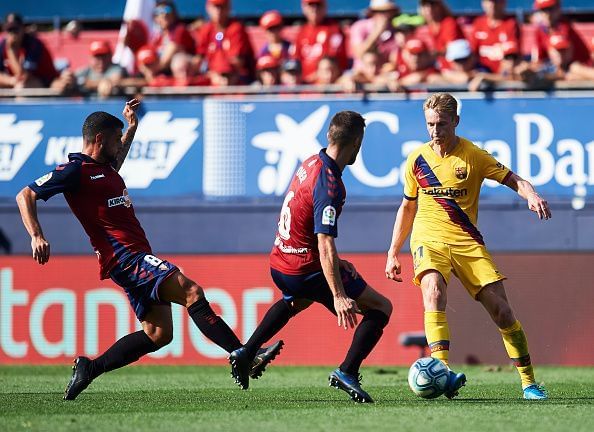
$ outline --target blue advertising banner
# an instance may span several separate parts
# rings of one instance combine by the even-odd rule
[[[140,123],[128,156],[120,172],[129,188],[134,190],[134,196],[198,195],[202,193],[201,175],[202,165],[202,102],[190,104],[179,100],[171,101],[164,100],[157,102],[144,102],[139,113]],[[51,101],[53,102],[0,104],[0,197],[13,197],[23,187],[67,160],[68,153],[82,151],[81,127],[87,115],[95,111],[106,111],[122,118],[123,102],[79,102]]]
[[[422,108],[423,98],[404,100],[389,97],[368,99],[327,96],[320,99],[277,96],[273,98],[209,98],[202,100],[156,100],[143,102],[140,125],[132,148],[121,173],[134,196],[188,196],[212,198],[253,198],[276,197],[283,195],[299,163],[325,146],[327,128],[333,113],[346,109],[362,112],[368,124],[362,150],[355,164],[346,168],[344,178],[350,197],[400,197],[402,192],[402,169],[407,155],[416,147],[428,140]],[[495,99],[461,98],[461,120],[457,132],[492,153],[499,161],[530,181],[546,196],[573,199],[577,208],[584,202],[586,194],[594,192],[594,129],[590,126],[594,105],[593,97]],[[123,102],[54,102],[0,104],[0,197],[12,197],[24,186],[66,160],[67,154],[81,149],[80,128],[86,115],[93,111],[103,110],[116,114],[121,113]],[[513,199],[514,195],[497,184],[486,182],[482,195],[494,199]]]
[[[403,167],[407,155],[416,147],[428,140],[422,107],[423,100],[349,100],[329,97],[319,101],[287,99],[283,98],[247,101],[209,100],[205,102],[205,157],[204,191],[206,195],[221,196],[243,195],[253,197],[283,195],[298,164],[324,146],[327,127],[333,114],[345,109],[361,112],[367,120],[367,128],[362,150],[355,164],[346,168],[344,178],[350,196],[401,196]],[[594,98],[512,98],[508,99],[461,99],[461,120],[457,132],[490,152],[501,162],[535,185],[542,192],[550,196],[577,197],[579,201],[594,184],[594,131],[588,126],[594,107]],[[509,191],[493,182],[486,182],[482,195],[510,199]],[[223,119],[233,119],[233,128],[229,128]]]

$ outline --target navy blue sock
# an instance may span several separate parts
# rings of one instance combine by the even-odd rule
[[[373,349],[383,334],[383,330],[390,318],[384,312],[377,310],[369,310],[364,315],[363,319],[356,328],[351,346],[344,361],[340,366],[341,371],[354,375],[357,375],[363,361]]]
[[[91,375],[93,379],[101,374],[124,366],[134,362],[144,355],[159,349],[159,347],[148,337],[144,331],[141,330],[127,335],[117,341],[106,351],[100,356],[93,360],[91,364]]]
[[[244,346],[248,355],[251,357],[255,356],[259,348],[281,330],[295,314],[292,308],[286,301],[281,299],[270,307],[260,324],[258,325],[253,334]]]
[[[241,347],[240,341],[231,329],[212,309],[208,301],[203,297],[187,308],[189,314],[192,319],[201,332],[209,339],[229,353]]]

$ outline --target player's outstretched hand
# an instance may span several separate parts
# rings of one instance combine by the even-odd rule
[[[50,255],[50,246],[48,242],[43,237],[39,236],[34,236],[31,241],[32,255],[34,260],[40,264],[43,265],[48,262]]]
[[[336,311],[338,320],[338,326],[345,328],[343,329],[354,328],[357,324],[357,318],[356,314],[359,310],[357,305],[355,301],[349,297],[343,296],[335,296],[334,299],[334,307]]]
[[[123,112],[124,117],[130,126],[137,126],[138,120],[136,113],[137,110],[140,105],[140,101],[137,99],[132,99],[126,102]]]
[[[528,194],[527,200],[529,209],[534,212],[538,214],[539,219],[544,219],[546,220],[551,218],[552,216],[550,209],[546,200],[539,196],[537,192],[533,192]]]
[[[340,267],[348,272],[353,278],[357,278],[358,277],[358,273],[354,265],[350,262],[346,260],[341,259],[339,262]]]
[[[398,282],[402,282],[402,277],[400,276],[401,272],[401,265],[397,257],[388,255],[385,272],[387,278]]]

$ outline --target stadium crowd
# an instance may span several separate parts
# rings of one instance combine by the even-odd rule
[[[121,93],[123,88],[212,86],[218,88],[239,85],[280,88],[303,85],[332,86],[344,92],[354,92],[366,85],[380,90],[396,92],[417,90],[425,85],[465,88],[472,91],[489,89],[502,83],[520,83],[527,88],[547,88],[557,81],[594,81],[594,40],[585,39],[564,14],[560,0],[535,0],[529,22],[535,29],[534,44],[529,47],[522,46],[522,23],[507,13],[505,0],[482,0],[483,15],[474,18],[454,16],[445,0],[419,0],[419,15],[403,15],[394,0],[371,0],[363,18],[348,25],[330,18],[326,0],[301,0],[304,23],[297,29],[289,29],[280,13],[274,10],[263,13],[258,22],[264,42],[256,48],[245,25],[230,15],[230,0],[206,0],[207,19],[187,24],[180,19],[173,0],[157,0],[153,12],[154,26],[151,30],[140,20],[127,21],[124,43],[133,53],[134,63],[125,67],[113,62],[113,48],[109,41],[100,39],[90,42],[87,66],[77,70],[53,60],[50,51],[17,13],[7,14],[3,24],[4,33],[0,41],[0,88],[50,88],[63,95],[96,94],[101,98]],[[71,23],[68,31],[81,31],[75,23]]]

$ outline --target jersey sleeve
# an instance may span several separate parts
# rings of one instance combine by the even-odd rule
[[[413,158],[409,157],[406,162],[404,176],[404,189],[403,194],[405,199],[410,200],[416,200],[418,196],[418,184],[416,178],[414,174],[414,165]]]
[[[80,182],[80,164],[73,162],[69,162],[62,165],[58,165],[54,170],[42,176],[27,186],[34,191],[40,199],[46,201],[53,196],[57,194],[75,190],[77,189]]]
[[[323,166],[313,190],[314,232],[316,234],[321,233],[330,235],[334,237],[338,237],[338,217],[342,208],[343,198],[339,181],[328,168]]]
[[[512,171],[496,160],[491,154],[484,150],[479,149],[477,153],[478,157],[477,165],[479,168],[483,178],[487,178],[498,182],[504,184],[512,173]]]

